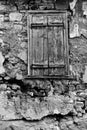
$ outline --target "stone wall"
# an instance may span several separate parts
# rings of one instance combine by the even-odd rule
[[[1,48],[0,50],[1,54],[0,52],[2,59],[1,57],[4,66],[3,71],[5,71],[5,75],[9,76],[9,77],[18,79],[22,79],[22,76],[26,75],[27,71],[27,38],[28,40],[27,35],[26,19],[26,15],[22,13],[16,12],[5,12],[5,14],[1,14],[0,17],[1,18],[0,21],[0,44]],[[2,75],[3,72],[0,71]],[[1,69],[2,71],[2,68]]]
[[[86,56],[87,54],[86,50],[87,46],[87,37],[86,39],[87,32],[86,28],[87,24],[86,17],[87,17],[85,8],[86,7],[82,8],[85,4],[80,1],[74,0],[70,3],[71,14],[70,21],[69,43],[70,53],[69,58],[70,56],[70,67],[71,75],[75,76],[77,80],[54,80],[50,79],[38,80],[33,79],[31,80],[23,78],[27,75],[27,50],[28,46],[27,27],[27,10],[24,9],[37,9],[37,8],[42,9],[53,9],[54,5],[53,1],[48,1],[44,0],[43,5],[39,5],[39,0],[35,3],[29,5],[29,3],[23,4],[23,1],[19,0],[21,2],[16,1],[16,3],[8,0],[9,1],[0,1],[0,130],[87,130],[87,90],[85,82],[87,82],[86,76],[87,70],[87,60]],[[58,5],[56,8],[59,9]],[[83,74],[83,79],[82,77]],[[10,5],[9,2],[10,1]]]
[[[74,1],[70,3],[70,7],[72,11],[71,15],[70,24],[70,35],[69,33],[70,39],[69,41],[70,45],[70,63],[72,67],[71,66],[71,70],[73,74],[78,76],[78,77],[82,75],[83,75],[83,81],[86,82],[87,82],[87,68],[86,70],[87,66],[87,50],[86,52],[87,48],[87,13],[86,13],[87,11],[86,6],[87,8],[87,3],[86,1],[78,0],[72,0]]]
[[[23,10],[24,8],[28,6],[28,2],[27,4],[26,0],[24,5],[22,1],[18,3],[16,0],[17,7],[18,5],[19,10],[17,10],[17,8],[12,2],[9,4],[4,1],[0,2],[0,47],[1,64],[0,67],[0,74],[3,74],[4,72],[4,78],[10,78],[23,79],[27,74],[27,64],[28,66],[27,59],[28,44],[27,29],[27,11],[26,9],[24,13]],[[70,22],[69,43],[70,53],[69,57],[70,69],[72,75],[78,78],[82,77],[82,75],[84,75],[84,79],[82,79],[86,82],[86,76],[87,58],[86,59],[87,51],[86,53],[87,44],[86,46],[87,40],[87,25],[86,16],[87,16],[85,6],[84,8],[84,3],[86,2],[80,2],[76,0],[72,1],[74,2],[70,2],[70,13],[71,11]],[[30,5],[35,6],[33,5],[37,5],[38,7],[38,9],[52,9],[54,8],[54,4],[53,1],[43,1],[43,4],[40,4],[40,1],[35,2],[37,3],[32,3],[32,1],[29,5],[29,9],[30,9]],[[59,9],[57,5],[56,4],[56,9]],[[47,8],[44,7],[46,6]],[[80,10],[78,9],[81,8]]]

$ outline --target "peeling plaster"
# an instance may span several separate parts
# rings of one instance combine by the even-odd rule
[[[83,15],[86,15],[87,18],[87,2],[83,2],[82,7],[83,11]]]
[[[74,1],[70,3],[70,7],[72,11],[74,9],[77,2],[77,0],[72,0]]]
[[[73,12],[74,15],[75,13],[75,8],[77,1],[78,0],[73,0],[73,2],[70,2],[70,8]]]
[[[73,30],[70,34],[70,38],[79,37],[80,36],[79,29],[79,25],[78,24],[74,24]]]

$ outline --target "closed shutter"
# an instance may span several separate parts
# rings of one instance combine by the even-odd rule
[[[66,13],[37,13],[37,14],[33,12],[29,14],[28,21],[29,40],[28,55],[28,74],[31,75],[37,76],[44,75],[42,76],[49,75],[63,75],[67,74],[67,65],[68,61],[67,52],[67,44],[68,38],[66,34],[68,34],[67,29],[66,17]]]

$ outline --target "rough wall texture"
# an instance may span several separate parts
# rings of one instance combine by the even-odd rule
[[[87,77],[86,79],[87,75],[86,76],[87,70],[86,71],[87,62],[87,50],[86,52],[87,48],[87,17],[86,19],[87,15],[87,11],[86,6],[87,8],[87,3],[86,1],[78,0],[74,0],[74,1],[70,3],[70,7],[72,11],[72,14],[70,24],[70,35],[69,33],[70,39],[70,62],[73,70],[73,74],[76,75],[81,76],[82,74],[84,75],[83,78],[84,82],[87,82]]]
[[[3,65],[4,63],[5,72],[9,77],[18,78],[16,79],[21,79],[23,75],[25,75],[27,71],[27,33],[26,28],[27,30],[26,25],[26,18],[25,14],[24,14],[17,12],[13,12],[11,13],[6,13],[5,15],[1,14],[0,29],[0,37],[1,41],[0,43],[2,55],[3,55],[5,59]]]
[[[28,80],[24,80],[24,78],[27,74],[27,48],[28,44],[27,29],[27,10],[24,12],[18,11],[21,9],[28,9],[28,5],[29,4],[24,5],[22,1],[20,0],[20,4],[18,6],[18,1],[16,1],[16,6],[12,6],[14,2],[9,5],[7,1],[7,6],[4,1],[0,2],[0,130],[87,130],[87,91],[86,84],[83,84],[81,77],[84,73],[83,81],[87,82],[87,54],[86,50],[87,46],[87,18],[86,7],[84,7],[85,4],[76,0],[70,3],[70,7],[72,11],[72,14],[70,22],[70,34],[69,32],[70,37],[69,41],[70,47],[70,68],[71,74],[77,77],[78,81],[64,80]],[[38,0],[36,8],[31,2],[29,8],[50,9],[54,8],[54,5],[52,1],[44,1],[44,5],[38,6],[39,0]]]

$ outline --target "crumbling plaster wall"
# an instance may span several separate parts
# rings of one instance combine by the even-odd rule
[[[86,85],[81,83],[81,81],[61,80],[33,80],[24,80],[24,78],[27,74],[27,48],[28,44],[27,29],[27,9],[24,13],[21,9],[25,9],[24,5],[20,4],[18,5],[19,10],[17,10],[17,7],[7,4],[7,6],[3,0],[0,4],[0,130],[87,130],[87,90]],[[86,37],[87,33],[86,27],[87,23],[86,19],[86,15],[81,15],[81,10],[78,10],[78,6],[77,1],[74,0],[70,5],[72,13],[71,12],[70,26],[70,30],[69,34],[70,38],[69,40],[70,50],[70,68],[71,74],[77,77],[77,79],[82,75],[80,74],[85,72],[85,66],[87,61],[86,57],[87,53],[86,51],[87,45],[87,41]],[[49,0],[49,4],[45,4],[44,8],[53,9],[53,5]],[[26,8],[28,7],[26,4]],[[85,80],[86,82],[86,77]]]
[[[87,3],[86,1],[78,0],[72,0],[74,1],[70,3],[70,7],[72,11],[72,13],[70,23],[70,35],[69,33],[70,39],[70,64],[73,66],[71,67],[75,76],[75,73],[78,77],[82,75],[83,75],[83,81],[86,82],[87,82],[87,68],[86,70],[87,64]]]
[[[27,40],[28,42],[27,33],[27,29],[26,25],[27,20],[26,19],[26,15],[22,13],[16,12],[6,13],[5,11],[5,14],[1,14],[0,17],[1,18],[0,25],[0,46],[1,46],[0,50],[3,56],[4,56],[4,60],[2,59],[4,61],[3,65],[4,65],[6,75],[7,75],[12,78],[21,79],[24,77],[21,77],[27,74]]]

